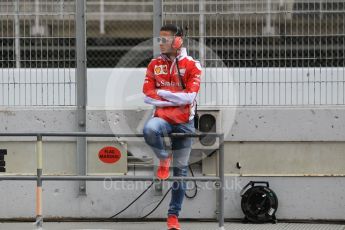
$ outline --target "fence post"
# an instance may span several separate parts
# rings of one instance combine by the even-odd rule
[[[160,51],[159,49],[159,45],[156,39],[155,38],[159,37],[160,28],[162,27],[162,15],[163,11],[162,4],[162,0],[154,0],[153,3],[153,56],[155,56],[159,55]]]
[[[76,71],[77,93],[77,116],[78,132],[86,132],[86,115],[87,93],[87,74],[86,67],[87,69],[86,50],[86,25],[85,4],[85,0],[76,0],[76,39],[77,67]],[[77,137],[77,169],[78,175],[86,175],[86,156],[87,148],[86,137]],[[86,195],[86,181],[79,181],[79,195]]]
[[[36,148],[37,162],[37,178],[36,197],[36,222],[35,222],[37,229],[41,229],[43,224],[42,205],[42,178],[41,180],[43,163],[42,142],[42,137],[41,135],[37,135],[37,144]]]
[[[105,22],[104,7],[104,0],[100,0],[100,19],[99,17],[100,23],[100,34],[105,34]]]
[[[218,213],[219,228],[220,230],[224,230],[224,186],[225,182],[224,173],[224,135],[223,133],[219,135],[219,178],[220,176],[219,194],[218,198],[219,200],[219,215]]]
[[[155,57],[159,55],[160,53],[159,45],[156,39],[158,37],[159,37],[160,28],[161,28],[163,23],[162,18],[163,9],[162,4],[162,0],[154,0],[153,3],[153,57]],[[155,193],[155,195],[162,195],[163,191],[163,185],[161,181],[156,181],[154,185]],[[154,165],[154,170],[155,174],[157,170],[157,166],[155,163]]]
[[[199,42],[199,58],[200,62],[203,67],[205,66],[205,13],[205,2],[204,0],[200,0],[199,3]]]
[[[15,25],[15,52],[16,68],[20,68],[20,30],[19,5],[19,0],[15,0],[17,1],[14,1],[15,19],[14,17]]]

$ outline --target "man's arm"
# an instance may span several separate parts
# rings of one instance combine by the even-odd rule
[[[175,103],[170,101],[163,101],[154,99],[150,97],[146,96],[144,99],[144,101],[145,103],[153,105],[159,107],[176,106],[177,106],[179,105]]]
[[[147,69],[143,87],[143,93],[147,96],[144,98],[144,102],[158,107],[177,106],[178,106],[178,104],[168,101],[157,94],[156,84],[153,71],[154,66],[152,62],[153,61],[151,61]]]
[[[159,96],[169,101],[178,105],[181,105],[192,104],[196,97],[197,93],[195,92],[188,93],[180,92],[173,93],[169,91],[165,90],[158,90],[157,93]]]
[[[182,92],[175,92],[175,93],[165,90],[158,90],[157,93],[160,97],[177,104],[180,105],[192,104],[194,101],[200,88],[200,84],[201,68],[200,63],[196,61],[190,63],[189,67],[186,72],[189,71],[189,76],[185,85],[186,85],[186,89]]]

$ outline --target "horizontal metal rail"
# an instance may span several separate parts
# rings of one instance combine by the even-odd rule
[[[75,175],[67,176],[69,175],[55,176],[43,175],[43,137],[114,137],[118,138],[125,137],[144,137],[144,134],[126,134],[104,133],[80,132],[29,132],[25,133],[0,133],[0,136],[5,137],[36,137],[37,141],[36,153],[37,157],[37,175],[35,176],[27,175],[29,176],[15,175],[4,175],[0,176],[0,181],[10,180],[17,181],[37,181],[36,196],[36,225],[37,229],[42,229],[43,222],[42,205],[42,195],[43,191],[42,187],[43,181],[160,181],[159,179],[149,176],[95,176],[81,175],[73,176]],[[220,229],[222,229],[224,225],[224,142],[224,134],[220,133],[172,133],[162,136],[167,137],[181,138],[186,137],[198,138],[208,136],[218,137],[219,141],[218,151],[219,157],[218,166],[216,176],[194,177],[170,177],[165,181],[198,181],[205,182],[210,181],[214,182],[217,190],[217,212]]]
[[[159,181],[161,180],[154,177],[150,177],[146,176],[147,177],[139,176],[41,176],[41,180],[44,181],[78,181],[82,180],[89,181],[104,181],[108,180],[113,181]],[[219,177],[208,177],[204,176],[206,177],[170,177],[165,181],[199,181],[203,182],[208,181],[220,181]],[[0,176],[0,181],[3,180],[25,180],[30,181],[37,180],[37,176],[18,176],[12,175],[14,176]]]
[[[46,137],[44,136],[49,137],[47,136],[54,137],[144,137],[144,135],[142,134],[123,134],[107,133],[103,133],[81,132],[47,132],[35,133],[29,132],[27,133],[0,133],[0,136],[22,136],[20,137],[26,136],[39,137],[37,136]],[[208,136],[219,137],[224,134],[216,133],[172,133],[170,134],[164,135],[162,136],[169,137],[203,137]]]

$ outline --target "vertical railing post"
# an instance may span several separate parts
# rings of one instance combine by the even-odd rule
[[[100,0],[100,20],[99,18],[100,22],[100,34],[105,34],[105,24],[104,20],[105,22],[104,7],[104,0]]]
[[[218,202],[219,204],[218,209],[219,207],[218,213],[219,229],[222,230],[224,229],[224,186],[225,182],[224,173],[224,134],[220,134],[219,137],[219,164],[218,162],[219,168],[218,167],[219,172],[218,172],[220,179],[220,181],[218,193]]]
[[[37,135],[36,153],[37,157],[37,178],[36,197],[36,222],[35,222],[37,229],[41,229],[43,224],[42,205],[42,178],[41,180],[43,163],[42,142],[42,137],[41,135]]]
[[[159,37],[160,28],[161,28],[163,23],[162,18],[163,11],[162,0],[154,0],[153,3],[153,55],[154,57],[160,54],[159,44],[155,38]]]
[[[153,3],[153,57],[155,57],[159,55],[160,53],[159,45],[156,38],[159,37],[160,28],[162,27],[163,23],[162,17],[163,11],[163,5],[162,0],[154,0]],[[155,193],[157,195],[162,195],[163,191],[163,185],[161,181],[156,181],[154,185]],[[154,172],[158,171],[157,170],[157,167],[154,163]]]
[[[203,67],[205,66],[205,2],[204,0],[200,0],[199,3],[199,58],[200,62]]]
[[[87,89],[86,52],[86,25],[85,4],[85,0],[76,0],[76,41],[77,63],[76,75],[77,83],[77,116],[78,132],[86,132],[86,115],[87,93]],[[77,137],[77,169],[78,175],[86,175],[86,152],[87,148],[86,137]],[[86,195],[86,181],[79,181],[79,195]]]
[[[19,6],[19,0],[15,0],[17,1],[14,1],[15,17],[15,52],[16,68],[20,68],[20,29]]]

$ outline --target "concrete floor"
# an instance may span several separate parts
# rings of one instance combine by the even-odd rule
[[[103,223],[97,222],[65,222],[61,223],[57,222],[45,222],[42,230],[104,230],[166,230],[165,223],[163,222],[120,222],[116,223],[112,222],[107,222]],[[289,223],[267,224],[263,224],[257,225],[251,224],[231,223],[227,222],[225,225],[225,230],[345,230],[345,225],[327,224],[297,224]],[[218,230],[218,224],[209,222],[181,222],[182,230]],[[31,223],[0,223],[0,230],[32,230],[37,228]]]

